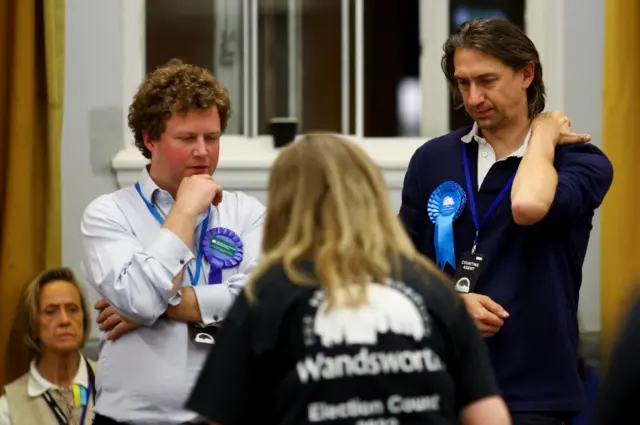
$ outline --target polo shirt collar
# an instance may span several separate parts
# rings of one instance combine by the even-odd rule
[[[27,386],[27,392],[30,397],[38,397],[40,396],[49,390],[54,389],[59,389],[59,387],[45,379],[39,372],[37,368],[36,362],[35,360],[31,362],[29,376]],[[80,354],[78,369],[72,383],[80,385],[87,389],[89,385],[87,365],[85,358]]]
[[[467,144],[474,140],[478,143],[484,146],[489,144],[484,138],[480,136],[479,131],[479,127],[475,121],[473,125],[469,132],[461,137],[462,141]],[[506,157],[515,157],[519,158],[523,157],[528,147],[530,141],[531,135],[531,127],[529,130],[521,146],[516,150]]]

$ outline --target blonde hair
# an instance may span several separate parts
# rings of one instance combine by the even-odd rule
[[[276,264],[282,264],[289,279],[296,284],[320,284],[326,289],[329,309],[337,302],[336,290],[349,286],[346,303],[358,306],[366,301],[366,285],[372,282],[384,282],[390,278],[401,279],[403,258],[415,264],[427,273],[446,279],[434,265],[415,250],[398,217],[392,210],[381,172],[359,146],[337,135],[329,134],[310,134],[282,149],[272,168],[268,188],[268,198],[263,241],[264,259],[254,272],[245,289],[249,299],[255,301],[255,284],[263,273]],[[313,260],[316,279],[304,274],[298,267],[301,260]]]
[[[23,294],[26,319],[28,330],[24,338],[24,342],[31,353],[37,356],[41,355],[41,347],[38,339],[39,325],[38,319],[40,312],[40,296],[42,288],[47,284],[56,281],[63,281],[72,284],[77,290],[80,297],[83,314],[83,339],[79,348],[83,348],[89,336],[91,325],[91,319],[84,294],[71,269],[64,267],[59,268],[49,269],[39,274],[25,289]]]

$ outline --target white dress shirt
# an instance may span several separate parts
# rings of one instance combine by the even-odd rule
[[[470,131],[460,139],[465,143],[469,143],[474,139],[478,144],[478,167],[477,174],[478,190],[480,189],[481,185],[493,164],[511,157],[515,157],[519,158],[523,157],[527,149],[531,136],[531,129],[527,134],[522,144],[518,149],[507,156],[498,160],[496,160],[495,152],[489,143],[479,135],[479,129],[477,123],[475,123]]]
[[[188,247],[172,232],[161,227],[133,185],[97,198],[86,208],[81,227],[83,238],[83,259],[81,267],[91,285],[121,313],[142,326],[112,342],[106,341],[102,334],[96,386],[98,390],[95,411],[114,420],[136,424],[173,425],[199,419],[195,413],[185,410],[183,406],[208,353],[207,347],[198,346],[190,340],[186,323],[158,318],[165,312],[167,305],[179,303],[179,296],[172,298],[172,280],[185,265],[195,274],[196,246]],[[236,296],[242,289],[260,254],[265,207],[256,199],[240,192],[225,192],[222,201],[217,207],[211,207],[208,228],[223,227],[236,233],[243,242],[243,259],[236,268],[222,270],[222,283],[209,285],[207,281],[210,266],[204,257],[197,286],[193,286],[204,325],[219,324]],[[172,195],[159,188],[144,168],[138,180],[143,194],[166,217],[174,202]],[[202,223],[207,215],[198,216],[193,244],[199,243]],[[191,286],[189,273],[184,272],[182,287]]]
[[[39,397],[49,390],[58,389],[59,387],[42,377],[37,368],[35,361],[31,361],[27,387],[28,396],[34,398]],[[84,357],[81,355],[77,372],[72,383],[81,385],[86,389],[88,389],[89,383],[88,371]],[[9,407],[6,397],[2,396],[0,399],[0,425],[12,425]]]

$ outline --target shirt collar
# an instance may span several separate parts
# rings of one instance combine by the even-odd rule
[[[167,192],[159,188],[149,174],[148,170],[148,166],[145,166],[138,180],[142,193],[148,201],[153,203],[157,201],[153,198],[158,196],[158,192],[163,192],[163,194],[171,198],[171,195]]]
[[[60,388],[56,385],[51,383],[41,376],[36,366],[36,362],[35,360],[31,362],[27,388],[27,392],[30,397],[39,397],[47,391],[51,389],[55,389]],[[76,375],[73,380],[73,384],[77,384],[82,386],[87,389],[89,384],[88,379],[88,373],[86,361],[84,357],[80,354],[79,366]]]
[[[487,141],[479,135],[479,127],[475,121],[471,129],[468,133],[461,137],[461,140],[465,143],[470,143],[473,139],[477,142],[482,145],[488,145]],[[522,145],[515,151],[511,153],[508,157],[516,157],[520,158],[523,157],[527,149],[531,136],[531,128],[530,128],[524,140]]]

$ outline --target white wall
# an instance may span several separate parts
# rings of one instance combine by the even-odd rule
[[[65,108],[62,149],[63,262],[78,271],[81,254],[79,225],[84,208],[95,196],[115,190],[118,184],[111,168],[111,159],[125,146],[123,100],[126,96],[125,77],[123,26],[123,0],[67,0],[67,18]],[[604,0],[564,0],[565,10],[561,21],[564,27],[564,81],[562,103],[576,130],[592,133],[595,145],[601,143],[602,59]],[[600,268],[599,223],[596,222],[586,263],[580,310],[584,329],[590,331],[600,330]],[[246,191],[264,202],[264,193],[257,184],[250,185]],[[395,187],[389,191],[395,207],[399,208],[400,198],[399,188]],[[229,159],[223,144],[222,165]],[[398,170],[394,170],[392,180],[397,180]],[[92,302],[97,295],[88,290]],[[233,176],[227,175],[227,183],[232,183]],[[244,170],[248,174],[258,175],[249,170]],[[235,176],[241,175],[235,167]]]
[[[80,277],[79,265],[81,257],[81,251],[79,227],[82,214],[89,202],[98,195],[117,189],[116,179],[111,168],[111,159],[123,146],[122,92],[123,88],[122,27],[121,0],[68,0],[66,6],[66,64],[65,103],[62,144],[62,216],[63,262],[74,269]],[[88,290],[91,301],[95,300],[95,294]]]
[[[604,30],[604,18],[605,0],[564,0],[565,5],[564,16],[564,99],[564,111],[571,120],[573,128],[578,132],[592,134],[592,144],[602,147],[602,85]],[[601,326],[600,295],[600,260],[601,256],[600,235],[600,216],[597,212],[583,271],[584,275],[580,303],[580,310],[583,329],[587,331],[599,331]]]

